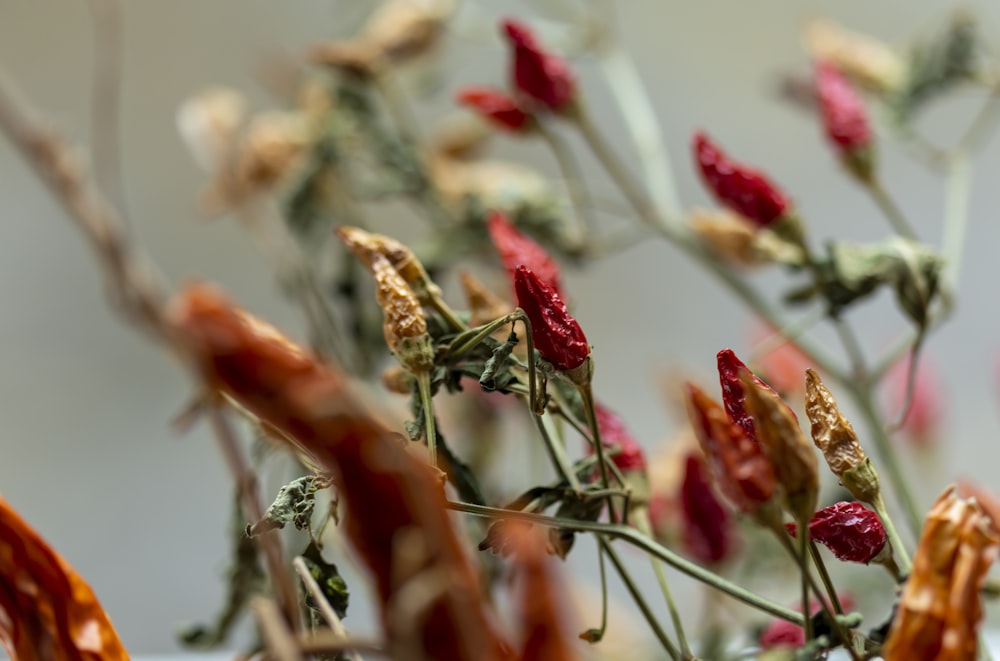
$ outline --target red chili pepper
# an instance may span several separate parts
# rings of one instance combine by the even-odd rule
[[[769,391],[774,392],[772,388],[756,376],[735,354],[731,349],[723,349],[717,353],[717,363],[722,391],[723,404],[731,421],[742,428],[748,437],[754,442],[758,442],[754,426],[754,422],[747,409],[746,402],[746,394],[740,380],[740,373],[748,374],[756,384]]]
[[[538,41],[533,31],[525,24],[513,19],[507,19],[501,24],[513,51],[512,79],[516,89],[542,106],[554,112],[563,112],[571,109],[575,102],[577,92],[574,74],[566,61],[562,58],[544,49]]]
[[[842,73],[830,62],[818,61],[815,67],[815,86],[826,135],[840,153],[846,155],[869,149],[872,144],[872,134],[865,106],[860,96]]]
[[[792,207],[790,199],[762,173],[730,159],[704,132],[699,131],[694,135],[693,148],[704,182],[722,204],[762,227],[768,226],[789,213]]]
[[[469,86],[460,89],[455,99],[460,103],[468,107],[493,124],[499,127],[515,133],[523,133],[531,127],[532,115],[526,111],[509,95],[501,90],[487,87]]]
[[[753,514],[770,501],[776,489],[776,481],[773,468],[758,444],[749,438],[741,427],[731,422],[722,408],[699,388],[689,383],[687,387],[689,419],[719,487],[723,494],[736,508],[745,513]]]
[[[590,354],[590,347],[579,323],[568,311],[564,302],[557,292],[546,284],[532,271],[527,267],[520,264],[515,271],[515,291],[519,306],[524,310],[532,326],[532,339],[541,356],[559,370],[566,371],[580,367]]]
[[[615,465],[624,473],[640,473],[645,474],[647,467],[645,454],[641,446],[625,425],[624,420],[615,412],[599,403],[595,403],[595,412],[604,448],[617,449],[617,453],[610,458]],[[594,447],[588,444],[587,449],[588,454],[594,454]]]
[[[705,565],[715,565],[726,559],[734,548],[734,540],[731,515],[720,503],[704,471],[703,461],[696,452],[687,456],[683,483],[681,489],[681,501],[683,520],[683,540],[690,555]]]
[[[784,620],[774,620],[761,634],[758,641],[761,648],[766,650],[778,647],[785,647],[796,648],[801,647],[806,644],[803,627]],[[845,612],[851,612],[854,608],[854,601],[851,595],[838,593],[838,598]],[[817,601],[813,600],[810,604],[810,610],[812,614],[817,613],[821,607]],[[801,603],[796,605],[796,610],[801,611]]]
[[[887,535],[884,527],[878,516],[856,501],[840,502],[817,511],[809,523],[810,538],[828,547],[839,560],[868,564],[881,552],[886,543]],[[797,533],[796,524],[786,524],[786,527],[794,537]]]
[[[518,267],[523,265],[529,269],[546,285],[562,296],[561,277],[559,266],[543,247],[520,231],[500,212],[492,211],[488,219],[488,230],[492,241],[508,273],[513,278]]]

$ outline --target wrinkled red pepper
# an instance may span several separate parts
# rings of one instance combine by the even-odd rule
[[[841,561],[862,563],[867,564],[879,555],[886,543],[887,533],[879,517],[858,502],[841,502],[818,510],[809,523],[810,538],[824,545]],[[786,527],[794,537],[797,533],[796,524],[787,524]]]
[[[747,375],[759,386],[774,393],[773,389],[755,375],[735,354],[731,349],[723,349],[717,353],[717,364],[722,392],[723,404],[731,421],[741,427],[749,438],[757,444],[758,440],[754,427],[754,422],[747,409],[745,392],[740,380],[741,373]]]
[[[720,203],[762,227],[768,226],[791,212],[792,204],[788,197],[762,173],[730,159],[704,132],[699,131],[694,136],[693,145],[696,161],[705,183]]]
[[[860,96],[842,73],[832,63],[820,61],[815,65],[815,85],[825,132],[828,138],[841,154],[849,154],[870,149],[872,143],[872,134],[865,106]]]
[[[590,354],[590,347],[579,323],[568,311],[564,302],[557,292],[543,282],[535,273],[522,264],[515,269],[515,290],[519,307],[523,309],[531,323],[532,338],[535,347],[543,358],[559,370],[566,371],[573,370],[582,366]]]
[[[525,24],[514,19],[507,19],[502,24],[503,31],[513,49],[512,81],[516,89],[548,110],[559,113],[571,110],[575,103],[577,91],[574,73],[567,62],[562,58],[546,50],[538,41],[533,31]]]
[[[509,95],[505,92],[494,88],[479,86],[468,86],[460,89],[456,97],[458,102],[474,111],[492,124],[498,127],[514,133],[523,133],[530,129],[533,119],[530,113],[524,109]]]
[[[681,489],[681,507],[683,518],[683,540],[689,554],[704,565],[717,565],[729,557],[735,546],[733,523],[730,513],[719,501],[704,471],[703,459],[695,452],[686,457],[684,478]]]
[[[487,225],[492,242],[498,253],[505,268],[513,281],[518,266],[524,266],[531,270],[544,284],[554,290],[560,297],[564,297],[561,282],[561,272],[558,264],[540,244],[518,230],[510,220],[502,213],[494,211],[489,214]]]

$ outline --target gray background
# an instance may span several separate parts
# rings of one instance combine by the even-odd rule
[[[133,652],[173,650],[171,631],[181,621],[210,616],[221,596],[220,574],[228,551],[222,529],[228,513],[229,481],[205,427],[178,439],[167,424],[190,395],[190,384],[171,360],[109,314],[94,261],[65,217],[6,143],[0,139],[0,490],[92,583]],[[765,166],[795,197],[818,234],[873,241],[888,233],[871,203],[842,176],[810,117],[776,101],[773,92],[777,72],[808,67],[797,38],[803,19],[821,11],[897,44],[944,18],[950,2],[673,2],[631,0],[619,4],[627,42],[649,87],[674,158],[685,203],[707,202],[690,168],[686,145],[695,127],[707,127],[734,153]],[[128,200],[138,238],[173,283],[194,274],[223,283],[242,303],[288,328],[302,330],[298,315],[279,295],[267,269],[231,220],[201,222],[193,204],[203,179],[176,136],[173,113],[183,98],[210,84],[222,83],[246,90],[260,102],[267,98],[254,80],[254,65],[273,52],[293,53],[341,30],[341,15],[357,16],[356,2],[298,1],[126,2],[122,129]],[[707,373],[720,346],[746,350],[750,317],[736,302],[672,248],[654,240],[568,277],[578,315],[599,355],[599,390],[651,448],[676,429],[658,386],[664,367]],[[928,344],[947,396],[947,432],[938,448],[917,464],[923,504],[958,473],[996,484],[999,317],[996,311],[996,255],[1000,232],[995,216],[1000,190],[995,184],[1000,148],[987,149],[976,170],[971,226],[957,318]],[[84,139],[89,131],[88,99],[93,43],[87,3],[50,0],[0,0],[0,63],[67,134]],[[937,241],[942,213],[942,183],[891,148],[882,155],[888,184],[924,238]],[[502,81],[498,47],[458,40],[449,52],[454,82]],[[882,299],[853,316],[870,352],[883,347],[903,328],[890,301]],[[925,122],[933,136],[951,137],[968,119],[979,97],[967,95],[932,112]],[[499,152],[551,166],[540,150],[510,144]],[[618,120],[606,102],[594,102],[600,121],[614,133]],[[992,6],[977,8],[987,32],[995,35],[998,17]],[[420,107],[427,117],[449,106],[448,93]],[[588,93],[601,94],[598,79],[583,65]],[[354,628],[367,629],[361,610]],[[611,186],[596,177],[598,191]]]

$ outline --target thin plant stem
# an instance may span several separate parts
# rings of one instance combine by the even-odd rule
[[[418,392],[421,403],[421,408],[423,413],[427,448],[431,465],[437,467],[437,441],[436,426],[430,382],[431,378],[430,370],[424,369],[419,371],[415,374],[418,387]]]
[[[893,552],[893,558],[897,565],[897,569],[900,575],[896,578],[904,578],[909,575],[912,565],[908,553],[888,512],[881,494],[878,494],[870,503],[882,522],[886,530],[887,536]]]
[[[672,594],[666,574],[660,560],[650,555],[649,559],[660,589],[666,603],[682,653],[683,659],[693,659],[694,655],[692,651],[685,632],[681,616]],[[642,507],[633,518],[633,523],[639,531],[648,536],[652,537],[652,530],[647,507]]]
[[[945,196],[945,213],[941,243],[944,260],[943,280],[948,290],[953,292],[958,284],[968,225],[972,181],[969,157],[965,151],[958,151],[949,161],[949,165]]]
[[[608,524],[549,516],[453,501],[448,501],[448,508],[481,517],[517,519],[551,527],[599,534],[608,537],[622,540],[637,548],[662,560],[677,570],[742,602],[764,612],[802,627],[803,615],[739,586],[673,552],[632,527],[619,524]]]
[[[591,212],[592,206],[580,169],[569,148],[558,134],[541,121],[537,122],[538,132],[551,151],[563,176],[573,209],[576,222],[576,233],[574,245],[582,248],[587,242],[590,235],[596,227],[596,223]]]
[[[336,613],[317,582],[310,572],[303,559],[300,555],[293,560],[293,567],[317,605],[320,613],[332,632],[339,638],[347,641],[348,637],[341,620]],[[363,661],[362,656],[354,649],[346,651],[347,657],[352,661]]]
[[[884,187],[881,181],[876,176],[864,182],[865,188],[897,234],[914,241],[918,240],[917,234],[898,206]]]
[[[609,594],[608,596],[607,580],[606,559],[603,546],[598,539],[598,549],[599,571],[601,594],[601,621],[599,629],[599,639],[603,637],[607,629]]]
[[[278,608],[272,600],[266,597],[258,595],[252,598],[249,607],[257,623],[258,628],[270,655],[277,661],[302,661],[303,657],[297,640],[282,617]]]
[[[830,319],[835,329],[848,356],[852,371],[857,381],[864,382],[867,377],[867,369],[863,351],[857,336],[851,327],[840,316],[832,316]]]
[[[839,615],[845,614],[837,592],[825,563],[814,540],[809,539],[809,553],[815,566],[836,614]]]
[[[801,594],[802,612],[807,615],[811,613],[810,600],[810,575],[807,555],[809,544],[809,535],[808,522],[801,520],[798,524],[798,559],[801,571]],[[812,617],[806,617],[804,621],[804,634],[806,642],[812,640],[813,636]]]
[[[584,404],[588,424],[591,432],[591,436],[597,457],[602,487],[606,490],[610,489],[610,483],[608,477],[608,464],[603,441],[601,435],[596,414],[595,403],[592,388],[588,379],[586,384],[578,387]],[[612,523],[617,523],[619,518],[613,504],[613,500],[610,496],[607,500],[609,516]]]
[[[602,536],[598,534],[597,539],[602,549],[611,561],[628,591],[652,629],[654,634],[672,660],[677,661],[691,657],[681,657],[681,654],[662,628],[656,616],[651,609],[611,544]]]

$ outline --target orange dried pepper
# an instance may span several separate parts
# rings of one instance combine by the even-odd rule
[[[186,288],[172,307],[171,320],[210,387],[230,397],[334,473],[344,509],[346,535],[373,576],[382,608],[383,624],[392,649],[418,651],[428,658],[485,661],[508,658],[509,650],[487,612],[480,585],[449,518],[440,482],[430,468],[405,450],[402,440],[393,434],[353,397],[342,375],[284,337],[279,331],[235,306],[217,288],[197,283]],[[426,598],[414,606],[414,594],[422,592]]]
[[[0,496],[0,644],[15,661],[113,661],[130,659],[112,624],[93,591],[81,576],[31,528],[4,499]]]

